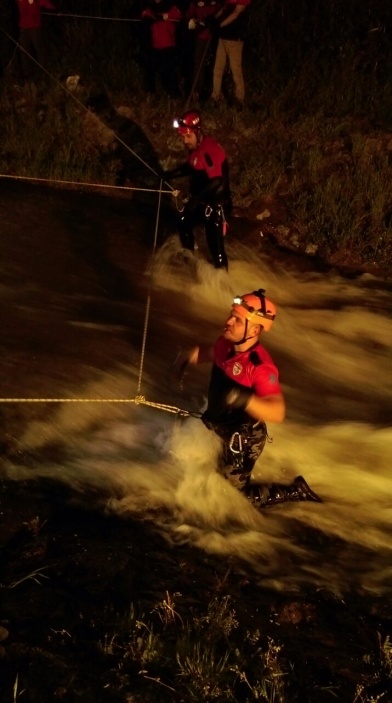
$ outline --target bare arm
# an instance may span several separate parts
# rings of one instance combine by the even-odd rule
[[[285,402],[283,395],[274,395],[262,397],[252,394],[245,408],[247,414],[258,421],[268,423],[280,423],[284,421],[286,409]]]
[[[213,346],[202,345],[194,347],[186,352],[184,352],[185,356],[184,360],[188,363],[197,364],[209,362],[213,361],[214,357],[213,350]]]
[[[233,11],[230,15],[220,22],[220,27],[224,27],[229,25],[236,20],[241,13],[245,10],[245,6],[241,5],[235,5],[235,7]]]
[[[190,349],[184,350],[179,353],[171,369],[171,374],[178,378],[182,382],[188,366],[190,364],[198,364],[213,361],[213,346],[202,345],[204,346],[196,346]]]

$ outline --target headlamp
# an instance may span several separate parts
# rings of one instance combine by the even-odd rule
[[[180,127],[180,121],[178,119],[174,119],[173,123],[173,127],[177,129]]]
[[[267,312],[265,302],[264,293],[262,293],[261,289],[253,294],[260,298],[261,309],[257,309],[249,305],[243,297],[239,296],[234,296],[233,302],[235,305],[239,305],[244,308],[251,314],[257,317],[261,317],[265,319],[274,320],[276,316]]]

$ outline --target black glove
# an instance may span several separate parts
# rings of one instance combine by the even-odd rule
[[[242,387],[236,387],[229,391],[226,397],[226,402],[229,407],[240,410],[245,410],[253,393],[252,389],[244,386]]]

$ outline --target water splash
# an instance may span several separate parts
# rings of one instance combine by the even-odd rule
[[[274,442],[268,444],[254,471],[258,479],[287,483],[300,473],[324,500],[322,505],[308,503],[286,504],[259,513],[215,471],[219,440],[196,419],[182,420],[154,409],[131,406],[63,406],[46,419],[31,424],[20,441],[20,451],[32,455],[32,462],[7,463],[2,473],[16,479],[49,476],[72,486],[82,497],[98,490],[106,511],[152,520],[171,543],[187,542],[211,553],[232,556],[266,586],[295,591],[308,586],[325,587],[337,593],[350,589],[382,593],[390,590],[392,515],[390,461],[392,455],[390,345],[392,334],[392,305],[388,285],[366,274],[348,281],[336,273],[299,272],[287,269],[240,246],[229,245],[230,271],[217,271],[200,255],[180,260],[175,237],[159,251],[149,271],[148,282],[151,287],[151,312],[144,384],[150,398],[199,411],[204,403],[209,369],[191,369],[183,396],[174,380],[164,383],[168,367],[179,349],[200,341],[213,341],[222,330],[234,294],[264,287],[278,306],[278,315],[272,331],[262,339],[277,363],[288,406],[287,420],[281,425],[268,428]],[[135,393],[138,365],[114,366],[111,370],[77,392],[105,397]],[[63,458],[60,465],[41,458],[53,443],[61,445]]]

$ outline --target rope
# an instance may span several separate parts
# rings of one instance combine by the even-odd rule
[[[89,15],[69,14],[65,14],[60,12],[54,13],[43,12],[40,14],[50,17],[66,17],[77,18],[90,19],[111,21],[128,22],[143,22],[143,19],[139,18],[127,18],[109,17],[95,16]],[[174,19],[168,19],[169,22],[179,23],[182,20]]]
[[[0,398],[0,403],[132,403],[145,405],[183,416],[201,417],[200,413],[192,413],[174,406],[147,401],[144,396],[140,395],[148,327],[151,304],[151,278],[150,280],[146,308],[138,382],[137,395],[134,399],[51,398]],[[152,189],[89,183],[31,177],[0,174],[0,178],[29,181],[58,183],[64,185],[84,185],[90,187],[142,191],[159,193],[153,246],[152,261],[154,260],[156,249],[162,193],[170,193],[174,190],[170,184],[166,184],[172,190],[168,191],[162,191],[163,180],[161,177],[159,189]],[[88,111],[85,105],[70,91],[51,74],[28,52],[1,27],[1,31],[15,44],[15,49],[19,48],[65,92],[83,109]],[[114,133],[115,139],[120,143],[153,173],[158,176],[155,170]]]
[[[4,34],[22,51],[54,82],[85,111],[88,112],[88,108],[76,97],[76,95],[69,90],[59,81],[41,64],[27,51],[7,32],[0,26],[0,31]],[[158,177],[158,173],[133,150],[119,137],[114,132],[114,138],[123,146],[157,177]],[[166,183],[172,192],[173,188],[170,184]]]
[[[0,398],[0,403],[74,403],[109,403],[126,404],[133,403],[137,405],[144,405],[175,414],[186,416],[201,417],[201,413],[195,413],[167,404],[159,403],[152,401],[147,401],[144,396],[138,394],[135,398],[129,399],[114,399],[92,398]]]
[[[85,186],[93,188],[104,188],[131,191],[150,192],[155,193],[159,192],[165,194],[171,194],[173,191],[169,191],[157,189],[111,185],[103,183],[97,184],[88,182],[76,181],[71,181],[55,179],[24,176],[9,175],[0,173],[0,178],[28,181],[51,183],[55,183],[63,185],[72,185]]]
[[[42,11],[41,14],[50,17],[69,17],[74,18],[93,19],[110,21],[131,22],[141,22],[142,20],[138,18],[133,19],[129,18],[107,17],[87,15],[73,14],[67,14],[59,12],[55,13],[46,12]]]
[[[210,38],[206,43],[201,60],[200,61],[197,71],[195,75],[193,83],[188,97],[186,103],[184,110],[187,111],[189,107],[190,102],[193,96],[194,90],[205,62],[211,43],[212,39]]]
[[[146,307],[145,320],[143,334],[141,357],[137,392],[139,395],[141,388],[141,383],[145,352],[145,348],[151,303],[151,277],[150,280],[148,291]],[[152,257],[152,263],[153,265],[156,249],[159,220],[161,201],[161,190],[163,182],[161,178],[158,200],[154,237]]]

